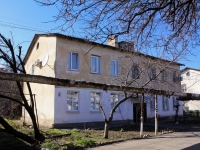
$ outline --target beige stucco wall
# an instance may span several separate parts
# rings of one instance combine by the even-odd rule
[[[191,93],[200,94],[200,71],[189,69],[185,71],[182,74],[183,82],[182,80],[181,84],[186,84],[186,91],[184,92],[189,93]],[[200,110],[200,103],[199,99],[198,101],[192,100],[194,101],[188,101],[185,105],[185,107],[189,107],[189,110]],[[189,72],[190,75],[185,75]]]
[[[66,39],[62,38],[58,38],[57,43],[57,50],[56,55],[57,55],[55,72],[57,78],[65,78],[74,80],[78,80],[94,82],[101,83],[109,84],[124,85],[126,81],[132,82],[130,69],[133,63],[139,65],[141,72],[140,79],[136,79],[130,86],[141,87],[149,81],[149,70],[150,66],[156,67],[156,72],[159,73],[164,67],[167,72],[167,81],[165,82],[161,81],[161,75],[159,75],[156,81],[152,81],[145,86],[146,87],[161,90],[165,90],[180,91],[180,80],[176,83],[172,83],[172,71],[177,71],[177,76],[180,75],[180,70],[179,65],[175,64],[169,64],[169,62],[154,59],[141,55],[137,55],[119,51],[111,48],[100,46],[96,46],[89,43],[85,43],[73,40]],[[72,71],[68,70],[68,52],[75,52],[79,54],[79,64],[80,68],[79,71]],[[101,57],[101,74],[97,74],[91,73],[90,69],[91,59],[91,55],[96,55]],[[120,72],[119,76],[110,76],[110,60],[119,60]],[[126,80],[127,74],[128,76],[128,80]]]
[[[54,37],[47,37],[49,38],[43,37],[39,37],[34,46],[30,55],[32,57],[29,57],[25,65],[25,68],[28,74],[32,74],[32,66],[37,59],[41,60],[42,61],[44,57],[48,55],[49,57],[47,64],[43,67],[39,67],[35,66],[34,69],[34,74],[37,75],[41,75],[51,77],[55,77],[54,68],[55,59],[56,55],[55,56],[56,46],[56,38]],[[42,84],[31,83],[32,92],[36,95],[36,99],[37,109],[39,120],[40,126],[51,127],[54,121],[54,98],[55,86]],[[25,84],[24,85],[24,94],[28,94],[27,88]],[[25,114],[26,118],[26,122],[29,122],[29,117],[27,117],[27,113]],[[27,100],[31,99],[29,97],[31,96],[27,95]],[[38,43],[39,43],[39,47],[38,49],[36,48],[37,44]]]

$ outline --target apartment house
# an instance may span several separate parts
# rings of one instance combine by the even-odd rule
[[[80,81],[86,81],[94,83],[100,83],[112,85],[127,86],[160,90],[164,90],[177,92],[181,92],[180,73],[180,66],[181,64],[143,54],[135,51],[132,43],[118,42],[117,37],[108,38],[108,45],[101,44],[78,38],[63,35],[55,33],[57,34],[36,34],[33,39],[24,60],[25,68],[29,74],[38,75]],[[36,97],[37,110],[40,124],[47,127],[65,127],[69,125],[79,124],[82,126],[86,124],[93,124],[103,122],[103,116],[99,109],[99,105],[103,106],[106,115],[109,116],[110,110],[118,101],[124,97],[124,91],[105,91],[101,89],[91,88],[59,87],[61,86],[45,85],[31,83],[32,90]],[[114,113],[113,122],[118,122],[137,121],[140,109],[140,98],[136,99],[130,99],[121,104]],[[159,116],[173,116],[175,113],[174,104],[177,103],[175,97],[171,96],[166,96],[158,95],[158,112]],[[145,114],[146,118],[154,118],[154,95],[145,94]],[[182,114],[182,109],[179,109],[179,114]],[[25,85],[24,92],[26,93],[27,89]],[[25,118],[28,116],[25,112]],[[29,99],[28,94],[26,99]]]
[[[198,93],[196,94],[200,93],[200,69],[198,69],[186,67],[182,70],[181,71],[181,75],[183,80],[181,82],[181,86],[182,92],[187,93],[195,93],[193,94]],[[190,100],[192,101],[188,101],[184,102],[184,106],[187,112],[188,111],[198,111],[196,110],[200,111],[200,101],[198,100]]]

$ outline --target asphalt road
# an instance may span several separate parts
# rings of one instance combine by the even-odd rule
[[[124,142],[117,143],[93,148],[86,149],[89,150],[200,150],[200,126],[195,125],[191,127],[190,128],[190,129],[185,132],[177,132],[165,134],[151,138],[142,139],[138,140],[132,140]]]

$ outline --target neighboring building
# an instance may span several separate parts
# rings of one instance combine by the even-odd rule
[[[22,106],[17,103],[10,100],[6,100],[6,99],[0,97],[0,115],[9,117],[10,118],[14,118],[18,117],[19,118],[22,114]],[[0,93],[6,96],[12,97],[13,98],[20,99],[20,95],[15,81],[1,80],[0,81]],[[0,72],[9,72],[8,70],[4,68],[0,68]]]
[[[186,93],[190,93],[199,94],[200,92],[200,69],[190,68],[187,67],[185,68],[181,71],[181,74],[182,78],[181,85],[182,92]],[[184,106],[187,112],[188,111],[196,111],[196,110],[200,111],[200,101],[198,100],[193,100],[185,102],[184,101]]]
[[[124,42],[118,43],[117,38],[109,39],[107,45],[97,43],[78,38],[71,37],[59,34],[36,34],[32,41],[24,60],[26,70],[29,74],[74,80],[123,86],[129,84],[129,86],[137,87],[141,87],[159,90],[164,90],[177,92],[181,92],[180,75],[180,66],[181,64],[154,57],[136,52],[134,50],[133,44]],[[99,102],[103,105],[106,115],[108,116],[111,109],[123,96],[123,92],[117,91],[105,91],[96,89],[64,87],[31,83],[32,90],[36,97],[37,110],[40,124],[49,127],[53,126],[56,127],[66,126],[70,124],[77,123],[81,124],[88,123],[95,124],[95,122],[100,122],[104,121],[101,113],[99,109]],[[134,121],[138,120],[139,111],[138,102],[131,99],[123,103],[116,111],[113,118],[114,122]],[[174,116],[175,114],[174,103],[175,97],[168,98],[164,96],[158,96],[158,112],[159,116]],[[151,118],[154,117],[154,100],[151,95],[145,94],[145,113],[147,118]],[[158,76],[155,76],[163,69],[162,73]],[[179,109],[179,114],[182,115],[182,109]],[[153,80],[145,85],[151,78]],[[27,90],[25,86],[24,90],[25,94]]]

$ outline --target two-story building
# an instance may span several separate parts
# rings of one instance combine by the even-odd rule
[[[182,79],[181,84],[182,92],[187,93],[200,93],[200,69],[198,69],[186,67],[187,68],[185,68],[181,71],[181,75],[183,80]],[[198,100],[192,100],[184,102],[184,106],[186,109],[186,111],[200,111],[200,101]]]
[[[108,38],[108,45],[101,44],[83,39],[57,34],[36,34],[33,39],[24,60],[25,68],[29,74],[37,75],[81,81],[86,81],[96,83],[100,83],[112,85],[127,86],[160,90],[164,90],[177,92],[181,92],[180,75],[180,66],[182,64],[143,54],[135,51],[132,43],[118,42],[117,37]],[[103,117],[99,109],[99,105],[102,105],[107,116],[109,115],[111,109],[119,100],[123,98],[124,91],[104,91],[100,89],[77,88],[71,87],[64,87],[31,83],[32,90],[35,95],[40,125],[48,127],[62,127],[79,123],[82,126],[90,123],[95,125],[95,122],[100,122],[104,121]],[[128,121],[137,121],[140,109],[137,100],[129,99],[119,106],[119,108],[115,111],[113,121],[118,123]],[[175,111],[174,107],[175,101],[175,97],[171,96],[166,96],[158,95],[158,112],[159,116],[171,116],[175,115]],[[154,96],[146,94],[145,97],[145,116],[148,118],[154,118]],[[182,114],[182,109],[179,109],[179,114]],[[24,92],[26,93],[27,90],[25,85]],[[27,117],[27,113],[23,114]],[[27,94],[27,99],[29,98]]]

